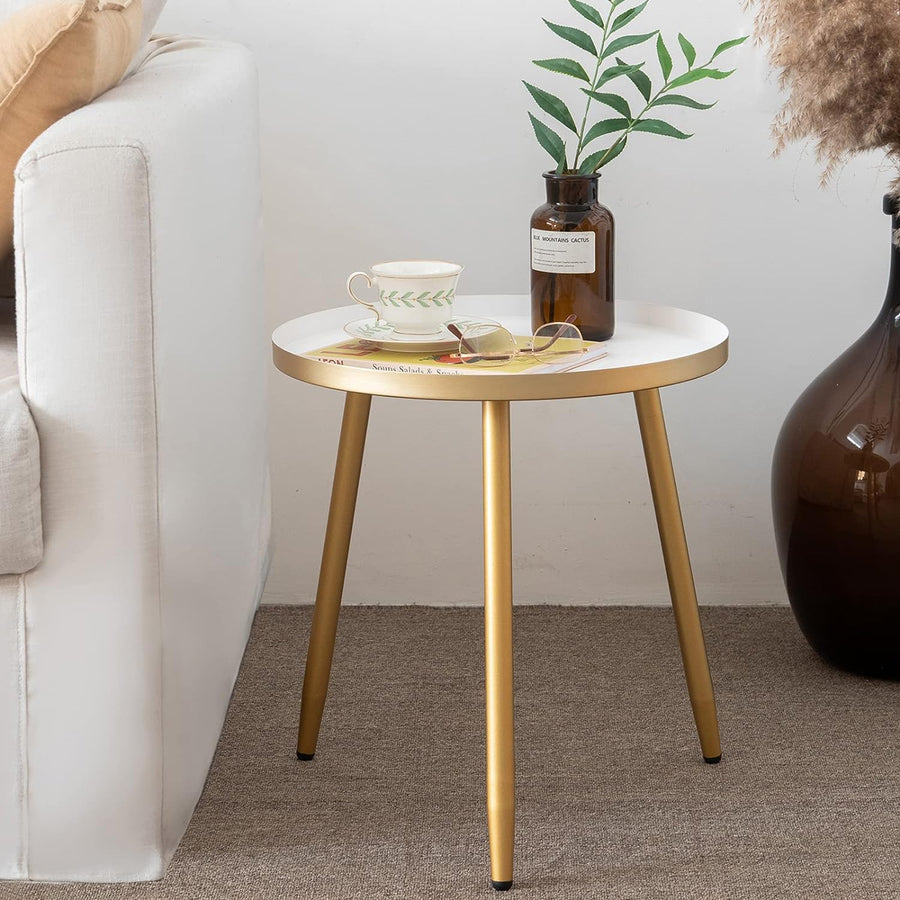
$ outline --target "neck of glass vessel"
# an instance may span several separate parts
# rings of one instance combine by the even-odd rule
[[[558,175],[553,172],[548,172],[544,174],[546,186],[547,202],[551,204],[587,208],[598,201],[598,189],[599,173],[587,175]]]
[[[891,216],[891,229],[890,236],[891,257],[890,270],[885,301],[882,310],[882,315],[890,314],[900,318],[900,249],[897,245],[895,238],[900,228],[900,201],[887,194],[884,198],[884,211]]]

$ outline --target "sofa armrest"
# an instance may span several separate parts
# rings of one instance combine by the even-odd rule
[[[237,45],[191,39],[162,41],[133,77],[48,129],[25,153],[16,170],[15,239],[20,380],[40,436],[44,534],[44,561],[26,577],[28,710],[28,874],[34,878],[117,880],[158,876],[180,837],[203,783],[254,608],[268,535],[265,388],[267,345],[263,329],[256,76],[248,51]]]

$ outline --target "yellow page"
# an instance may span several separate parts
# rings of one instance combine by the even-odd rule
[[[501,366],[462,362],[457,350],[438,352],[404,352],[383,350],[365,341],[352,339],[303,354],[310,357],[338,360],[350,365],[355,364],[369,368],[374,363],[393,364],[407,366],[419,365],[446,369],[492,371],[498,374],[519,374],[556,365],[570,364],[578,360],[574,353],[553,353],[537,358],[527,353],[520,354]],[[524,349],[529,346],[531,338],[516,336],[518,349]],[[594,342],[583,342],[589,351],[600,346]]]

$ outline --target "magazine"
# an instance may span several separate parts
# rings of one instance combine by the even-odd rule
[[[503,375],[528,373],[545,374],[570,371],[607,355],[607,342],[585,342],[586,349],[583,353],[562,355],[552,360],[535,358],[526,353],[518,355],[502,366],[483,366],[463,363],[456,351],[402,352],[384,350],[367,341],[351,339],[302,354],[307,358],[326,363],[409,374],[460,375]],[[531,338],[516,337],[520,349],[528,346]]]

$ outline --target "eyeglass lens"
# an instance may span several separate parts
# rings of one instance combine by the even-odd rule
[[[568,323],[549,323],[536,330],[531,343],[531,351],[536,355],[548,355],[567,354],[581,352],[584,348],[583,338],[577,327]]]
[[[463,363],[474,365],[504,365],[514,358],[518,352],[514,337],[504,328],[495,324],[478,324],[465,329],[462,336],[460,351],[460,357]]]

